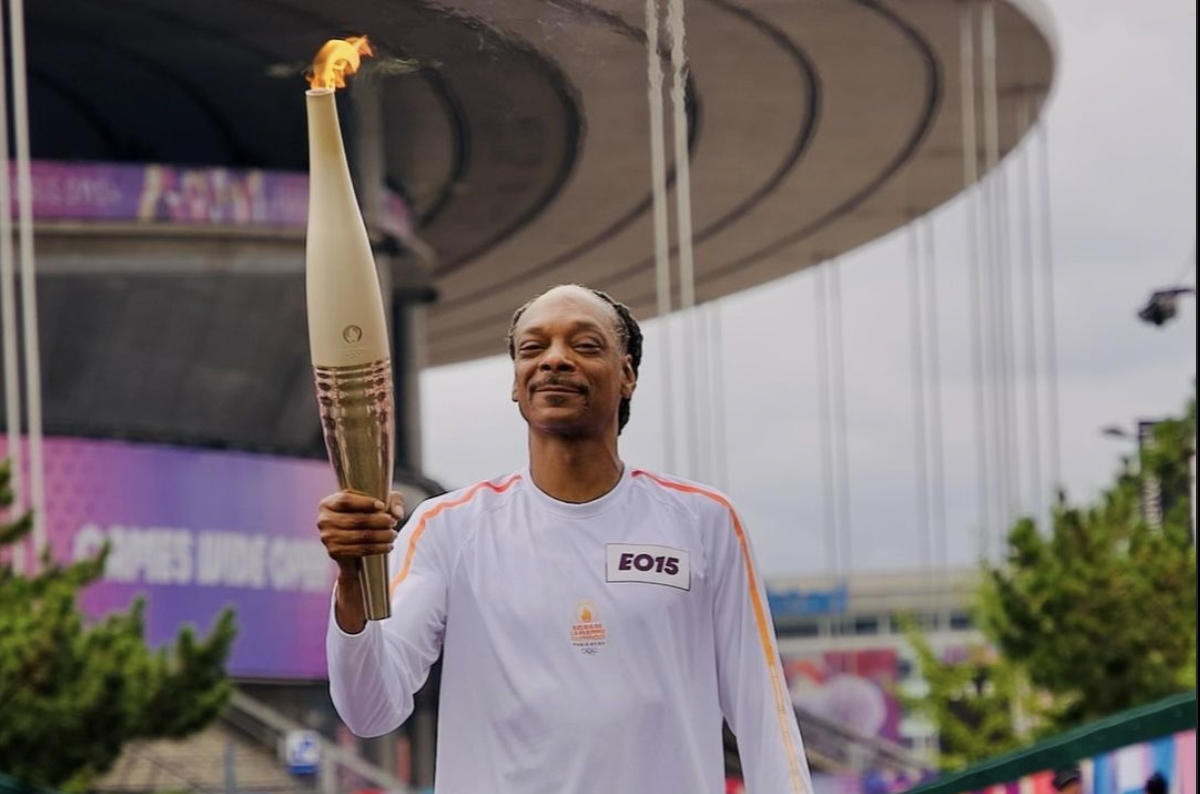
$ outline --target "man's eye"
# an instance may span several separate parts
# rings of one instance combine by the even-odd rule
[[[541,345],[533,343],[528,343],[520,346],[518,352],[523,355],[535,354],[542,349]]]
[[[576,349],[585,352],[595,352],[601,350],[600,345],[594,342],[584,341],[585,342],[580,342],[575,345]]]

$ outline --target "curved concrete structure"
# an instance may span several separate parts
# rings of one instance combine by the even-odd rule
[[[963,187],[959,52],[960,3],[780,3],[767,0],[697,0],[688,4],[687,31],[693,93],[691,181],[698,300],[703,301],[763,283],[875,239],[956,195]],[[579,35],[542,44],[583,98],[584,143],[571,178],[545,212],[472,259],[443,255],[434,272],[441,299],[429,312],[430,363],[445,363],[497,351],[509,309],[545,286],[568,280],[600,285],[631,304],[640,317],[655,313],[650,198],[648,128],[639,17],[643,4],[634,1],[606,4],[615,18],[585,13],[577,3],[555,13]],[[1014,5],[996,5],[1001,153],[1008,151],[1034,119],[1051,84],[1054,60],[1051,35]],[[423,232],[438,252],[454,249],[435,224]],[[534,37],[542,20],[508,20],[518,34]]]
[[[454,0],[448,2],[349,0],[323,5],[311,0],[44,0],[27,8],[34,158],[306,170],[303,67],[326,37],[366,31],[381,52],[343,99],[347,136],[375,142],[376,173],[411,206],[416,240],[394,275],[432,287],[438,298],[427,310],[424,365],[443,364],[501,352],[510,311],[534,293],[555,283],[579,280],[608,290],[648,318],[655,308],[645,20],[642,0]],[[689,0],[687,7],[692,202],[698,299],[707,300],[758,285],[872,241],[955,196],[963,187],[959,52],[962,0]],[[279,451],[320,450],[304,342],[301,231],[186,228],[172,225],[46,222],[39,225],[47,431],[266,448]],[[1036,118],[1054,79],[1054,34],[1037,0],[996,0],[1000,153],[1008,152]],[[658,51],[670,79],[666,39]]]

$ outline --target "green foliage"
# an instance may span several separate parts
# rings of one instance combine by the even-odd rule
[[[899,693],[902,704],[911,711],[927,718],[938,728],[940,749],[938,763],[943,770],[955,769],[974,761],[1018,747],[1025,742],[1018,730],[1022,705],[1027,713],[1033,705],[1025,694],[1028,690],[1020,669],[996,657],[994,652],[982,647],[968,649],[968,658],[952,662],[942,659],[910,622],[905,628],[928,690],[922,696],[909,696]]]
[[[980,598],[984,630],[1005,658],[1026,668],[1032,683],[1054,695],[1055,707],[1047,715],[1049,729],[1063,729],[1175,693],[1194,686],[1196,629],[1196,557],[1189,524],[1188,459],[1195,430],[1195,400],[1182,418],[1160,424],[1137,472],[1126,467],[1096,504],[1086,507],[1058,506],[1053,533],[1045,538],[1028,519],[1020,521],[1010,534],[1007,564],[988,571]],[[1141,513],[1142,488],[1146,477],[1158,478],[1168,507],[1161,528],[1149,527]]]
[[[221,613],[208,637],[200,641],[189,627],[182,629],[171,649],[149,650],[144,641],[144,602],[139,599],[127,613],[115,613],[91,625],[85,624],[76,603],[79,590],[102,576],[107,548],[94,558],[60,566],[44,556],[39,574],[30,578],[16,574],[8,563],[0,567],[0,757],[4,772],[33,785],[81,792],[115,763],[125,743],[138,739],[182,737],[203,727],[220,713],[233,691],[223,669],[237,631],[232,610]],[[26,536],[32,523],[28,515],[0,528],[0,549]],[[11,505],[10,469],[0,466],[0,505]]]
[[[997,567],[986,566],[978,597],[980,628],[998,655],[994,660],[948,665],[932,654],[923,638],[913,635],[923,676],[930,682],[930,693],[912,706],[931,717],[942,734],[947,768],[991,756],[1011,745],[997,724],[1030,725],[1036,735],[1054,733],[1194,687],[1196,674],[1196,558],[1190,523],[1190,483],[1188,463],[1195,437],[1196,403],[1192,398],[1183,417],[1160,424],[1136,471],[1127,462],[1111,487],[1091,505],[1071,506],[1063,496],[1054,513],[1052,530],[1045,534],[1029,519],[1021,519],[1009,534],[1007,559]],[[1150,527],[1141,514],[1143,486],[1147,478],[1156,478],[1162,488],[1164,512],[1161,528]],[[976,742],[970,734],[972,724],[996,729],[996,745]],[[971,675],[994,683],[988,691],[965,686]]]

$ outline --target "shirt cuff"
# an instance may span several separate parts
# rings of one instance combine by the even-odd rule
[[[328,618],[328,634],[338,636],[349,642],[360,641],[372,636],[379,628],[378,624],[382,621],[375,621],[367,620],[363,629],[355,633],[348,632],[341,628],[336,619],[336,585],[331,595],[330,608]]]

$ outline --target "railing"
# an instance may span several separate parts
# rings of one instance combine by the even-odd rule
[[[796,713],[806,750],[814,764],[830,770],[859,773],[884,766],[897,767],[909,772],[918,773],[928,768],[928,763],[907,748],[882,738],[862,735],[837,722],[797,707]]]
[[[397,794],[408,794],[410,788],[393,775],[368,762],[355,753],[323,738],[319,738],[321,764],[319,790],[325,794],[337,794],[338,768],[350,772],[377,788]],[[303,725],[289,718],[267,705],[241,692],[235,692],[225,716],[226,721],[270,747],[278,747],[289,732],[308,729]]]
[[[1197,725],[1197,693],[1193,690],[1090,723],[1023,748],[979,762],[920,787],[910,790],[909,794],[960,794],[985,790],[998,785],[1007,785],[1039,772],[1067,767],[1083,760],[1181,732],[1194,731]]]

